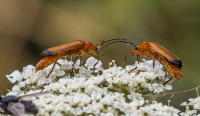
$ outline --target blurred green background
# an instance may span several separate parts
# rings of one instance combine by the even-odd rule
[[[100,39],[106,40],[116,38],[126,38],[137,45],[141,45],[143,41],[151,42],[155,42],[163,46],[181,59],[183,63],[182,71],[183,75],[182,80],[175,80],[173,83],[173,88],[172,92],[186,90],[194,87],[200,85],[200,52],[199,54],[200,46],[200,0],[180,1],[161,1],[153,0],[149,1],[121,0],[103,0],[99,1],[87,0],[78,0],[74,1],[70,0],[46,0],[42,1],[36,0],[0,0],[0,51],[1,55],[0,60],[0,83],[0,95],[3,95],[7,93],[6,89],[11,89],[13,85],[7,80],[6,75],[11,73],[15,70],[22,71],[23,67],[29,64],[35,65],[39,60],[43,58],[40,54],[43,49],[63,44],[76,40],[90,41],[96,45]],[[130,50],[134,50],[134,47],[123,44],[113,44],[104,49],[101,53],[105,56],[100,56],[104,67],[107,68],[110,61],[115,59],[117,64],[120,64],[123,60],[126,53]],[[195,90],[188,92],[175,95],[171,103],[171,105],[184,111],[184,107],[180,107],[180,103],[189,100],[187,99],[197,97]],[[136,57],[129,56],[126,64],[134,64]],[[161,101],[167,104],[169,97],[166,97]],[[87,59],[88,55],[84,55],[84,59]]]

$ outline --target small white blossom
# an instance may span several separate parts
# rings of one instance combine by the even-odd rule
[[[54,83],[52,87],[53,92],[54,91],[57,91],[62,88],[61,87],[60,83]]]
[[[22,79],[21,73],[17,70],[14,71],[14,72],[9,75],[6,75],[7,79],[12,83],[15,83],[17,81],[21,81]]]
[[[10,92],[5,95],[7,96],[18,96],[18,93],[16,92]]]
[[[95,59],[94,57],[90,57],[86,61],[85,67],[87,67],[89,70],[92,69],[93,67],[96,64],[95,68],[101,68],[102,67],[102,62],[100,61],[97,63],[98,60]],[[97,63],[97,64],[96,63]]]
[[[14,85],[12,88],[12,92],[20,92],[21,90],[20,91],[20,86],[18,85]]]

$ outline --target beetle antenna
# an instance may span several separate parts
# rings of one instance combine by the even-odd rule
[[[97,54],[100,54],[102,56],[104,55],[98,52]]]
[[[95,46],[101,46],[101,44],[98,44],[102,42],[102,43],[105,42],[101,39],[102,40],[99,40],[97,45]]]
[[[114,41],[112,42],[111,42],[105,45],[99,50],[97,54],[104,48],[110,44],[119,42],[128,43],[129,46],[130,44],[135,46],[136,45],[132,43],[127,41]]]
[[[103,46],[103,44],[111,41],[118,40],[125,40],[129,41],[127,39],[123,38],[114,38],[116,39],[111,39],[106,41],[100,40],[103,42],[99,45]]]

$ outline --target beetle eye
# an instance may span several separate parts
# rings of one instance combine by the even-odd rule
[[[138,46],[136,46],[135,48],[137,51]]]
[[[97,47],[96,49],[98,52],[99,48],[99,47]]]

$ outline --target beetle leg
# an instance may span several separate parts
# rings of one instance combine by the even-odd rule
[[[165,80],[167,76],[166,64],[167,65],[163,56],[160,55],[158,58],[158,61],[163,61],[162,65],[165,64],[164,66],[165,68]],[[173,76],[172,75],[172,77],[173,77]],[[170,78],[170,80],[171,80],[171,79]]]
[[[77,56],[76,57],[76,58],[73,64],[72,65],[72,69],[71,74],[74,70],[74,65],[78,59],[80,55],[79,55]]]
[[[137,53],[136,58],[137,56],[137,62],[139,59],[139,55]],[[132,55],[133,55],[133,54],[132,53]]]
[[[99,60],[98,58],[98,61],[94,64],[93,69],[93,76],[94,74],[94,70],[96,65],[98,64]]]
[[[152,54],[150,50],[147,50],[148,54],[147,52],[146,57],[150,57],[151,53]]]
[[[155,60],[153,60],[153,70],[155,66]]]
[[[167,76],[167,71],[165,66],[165,80]]]
[[[165,85],[174,77],[172,76],[169,80],[164,83],[163,85]]]
[[[82,66],[86,68],[86,69],[88,68],[83,65],[82,64],[83,60],[81,55],[80,58],[80,66]]]
[[[87,55],[91,56],[97,59],[100,59],[98,58],[100,57],[95,54],[91,53],[87,53]]]
[[[60,72],[61,70],[61,64],[57,62],[55,63],[58,64],[60,67]]]
[[[57,62],[56,63],[61,67],[61,64]]]
[[[135,68],[131,69],[131,72],[137,68],[136,66]]]
[[[129,53],[138,54],[140,59],[140,55],[141,53],[139,51],[135,50],[133,51],[129,51],[126,55],[122,64],[118,65],[119,66],[123,65],[125,63]],[[138,58],[137,60],[139,60]]]
[[[99,61],[99,56],[98,56],[95,54],[90,53],[86,52],[87,54],[88,55],[93,57],[97,59],[98,59],[98,61],[94,64],[93,69],[93,74],[94,76],[94,71],[95,67],[98,63]]]
[[[48,78],[52,72],[55,67],[55,66],[57,63],[58,58],[61,52],[59,52],[57,56],[53,66],[47,77]]]
[[[140,55],[138,55],[138,65],[140,61]]]
[[[150,50],[143,50],[142,50],[140,54],[142,54],[147,57],[150,57],[151,53]],[[148,52],[146,53],[145,51],[146,51]]]

